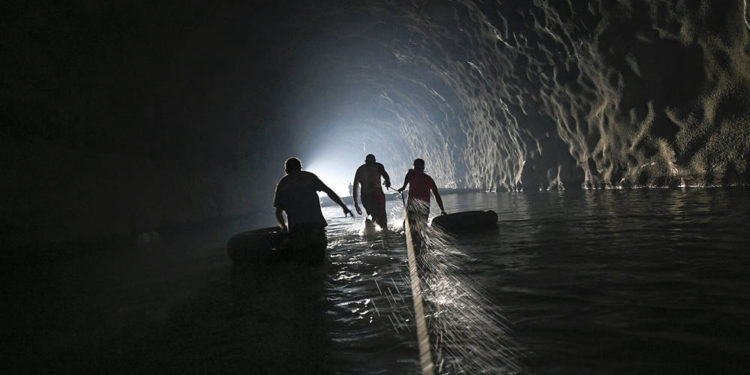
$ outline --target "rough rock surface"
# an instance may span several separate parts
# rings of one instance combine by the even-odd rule
[[[428,168],[441,186],[506,190],[593,187],[702,185],[747,183],[750,172],[750,14],[745,0],[557,1],[552,0],[352,1],[323,0],[314,2],[270,1],[214,4],[196,1],[138,3],[122,1],[40,5],[32,2],[6,2],[1,12],[0,128],[3,237],[13,244],[78,239],[109,233],[134,234],[167,225],[266,209],[284,159],[291,155],[311,156],[313,148],[341,147],[350,155],[373,149],[398,177],[416,156],[428,160]]]

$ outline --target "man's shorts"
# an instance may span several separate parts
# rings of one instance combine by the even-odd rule
[[[289,246],[283,250],[282,257],[287,260],[291,260],[311,264],[320,264],[325,258],[325,252],[327,245],[327,239],[325,227],[317,223],[303,223],[295,225],[291,230]]]
[[[377,191],[370,192],[366,194],[362,194],[361,200],[364,207],[368,214],[374,217],[385,217],[385,196],[382,191],[376,190]]]

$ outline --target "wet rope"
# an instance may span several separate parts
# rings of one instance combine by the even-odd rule
[[[420,356],[420,364],[423,375],[434,375],[434,367],[431,352],[431,348],[424,313],[422,294],[416,259],[407,209],[404,201],[403,194],[401,194],[402,203],[404,203],[405,217],[404,225],[406,238],[408,260],[413,302],[417,332],[418,345]]]

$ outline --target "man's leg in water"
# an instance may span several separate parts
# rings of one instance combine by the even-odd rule
[[[417,255],[418,259],[420,259],[419,256],[424,245],[424,229],[427,225],[427,221],[429,214],[428,212],[426,215],[422,211],[418,211],[408,210],[408,218],[411,231],[415,254]]]
[[[383,192],[376,192],[377,205],[378,205],[377,209],[378,217],[376,220],[383,230],[388,230],[387,223],[387,216],[385,208],[385,196]]]
[[[427,226],[427,222],[429,217],[429,203],[416,199],[407,201],[407,208],[410,226],[411,226],[413,237],[415,241],[420,242]]]
[[[289,259],[307,263],[312,265],[322,263],[325,258],[325,252],[327,245],[327,238],[325,228],[319,224],[299,224],[291,231],[292,247]]]
[[[367,216],[373,216],[374,219],[374,215],[372,215],[371,194],[367,193],[362,193],[361,198],[362,205],[365,209],[365,212]]]
[[[384,209],[385,199],[384,195],[381,190],[381,192],[373,192],[361,195],[362,203],[368,215],[372,216],[373,220],[383,229],[387,229],[387,222],[385,214],[385,207]]]

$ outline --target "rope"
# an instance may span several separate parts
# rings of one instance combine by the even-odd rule
[[[431,350],[427,328],[425,319],[420,281],[418,273],[417,264],[409,221],[408,214],[404,200],[403,194],[400,195],[404,204],[405,214],[405,223],[404,221],[408,258],[409,270],[415,316],[415,320],[417,331],[417,335],[420,358],[420,364],[423,375],[434,375],[434,367],[431,354]]]

